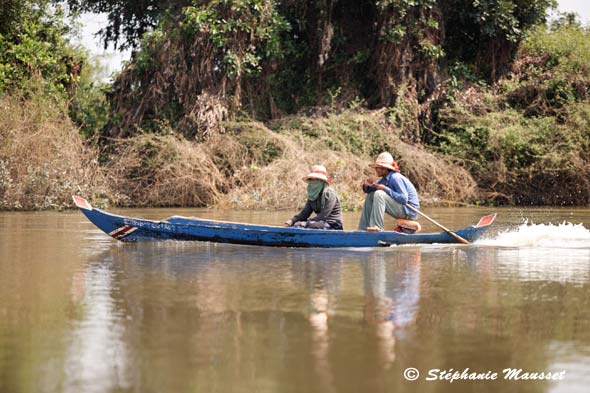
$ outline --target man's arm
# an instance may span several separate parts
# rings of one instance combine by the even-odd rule
[[[306,204],[300,212],[285,223],[291,226],[295,223],[299,221],[303,221],[307,220],[312,213],[313,211],[309,200],[307,200]]]
[[[399,176],[390,175],[387,178],[386,184],[382,184],[378,185],[378,189],[381,189],[387,193],[394,200],[402,205],[406,205],[408,201],[408,193],[405,185],[402,180]]]

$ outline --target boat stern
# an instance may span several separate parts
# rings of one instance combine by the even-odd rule
[[[483,227],[491,225],[494,221],[497,215],[497,213],[492,213],[492,214],[481,217],[479,221],[475,226],[476,227]]]

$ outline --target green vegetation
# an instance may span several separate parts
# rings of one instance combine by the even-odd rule
[[[590,43],[587,30],[573,24],[558,23],[552,27],[540,26],[534,29],[521,45],[511,71],[490,89],[475,85],[461,91],[440,110],[440,130],[430,143],[437,151],[456,158],[469,170],[481,189],[481,199],[487,202],[510,204],[555,204],[582,205],[588,203],[588,178],[590,174],[588,151],[590,144],[589,102],[590,80],[588,65],[590,61]]]
[[[569,14],[547,25],[544,18],[554,0],[352,0],[305,2],[266,0],[174,0],[160,1],[68,0],[71,12],[109,12],[109,24],[103,31],[104,43],[137,48],[132,61],[109,86],[93,81],[93,67],[84,52],[74,47],[66,38],[72,31],[59,2],[7,0],[0,13],[0,178],[0,209],[66,207],[70,193],[82,193],[98,201],[130,206],[217,206],[249,208],[293,208],[303,202],[292,186],[303,188],[302,177],[313,163],[323,163],[333,175],[346,209],[358,209],[363,197],[358,188],[359,179],[372,173],[366,164],[382,150],[389,150],[416,185],[425,203],[565,204],[578,205],[590,203],[590,42],[587,31]]]
[[[76,92],[80,82],[80,76],[86,61],[85,53],[72,46],[66,37],[71,31],[61,8],[53,6],[47,1],[21,1],[5,0],[0,11],[0,209],[36,209],[59,208],[71,205],[71,194],[80,192],[94,197],[97,201],[115,199],[110,193],[96,159],[98,153],[95,147],[85,145],[79,131],[68,116],[68,103],[77,102]]]
[[[122,73],[115,85],[113,120],[105,129],[103,135],[107,137],[127,137],[143,130],[155,130],[154,125],[163,119],[185,136],[199,140],[210,134],[223,131],[222,122],[242,114],[264,121],[299,112],[307,108],[334,104],[335,99],[350,102],[355,98],[370,108],[395,107],[403,100],[414,111],[405,117],[413,120],[406,134],[415,142],[429,137],[428,132],[434,125],[430,114],[440,95],[440,83],[447,71],[445,64],[464,64],[476,78],[493,83],[508,70],[521,40],[529,29],[544,21],[546,10],[554,4],[554,0],[379,0],[353,0],[306,2],[267,0],[171,0],[156,7],[149,1],[139,5],[124,1],[113,8],[113,0],[71,0],[70,4],[82,9],[109,12],[111,22],[104,33],[105,43],[122,43],[138,48],[134,63]],[[118,25],[122,18],[131,17],[141,22],[133,33],[134,24]],[[154,29],[139,38],[146,25]],[[418,125],[417,119],[427,120]]]
[[[7,0],[2,3],[2,10],[0,14],[0,94],[13,91],[28,92],[35,89],[40,88],[49,95],[62,96],[72,95],[78,82],[80,73],[85,60],[84,54],[74,48],[68,41],[66,36],[70,31],[64,20],[63,11],[58,7],[51,7],[48,1],[33,1]]]

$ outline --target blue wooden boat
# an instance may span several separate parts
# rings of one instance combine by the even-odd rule
[[[87,200],[77,196],[72,197],[76,205],[91,222],[108,235],[123,242],[140,242],[164,240],[199,241],[284,247],[321,247],[325,248],[346,247],[374,247],[386,245],[442,243],[457,243],[457,240],[446,232],[409,234],[385,231],[381,232],[321,230],[238,223],[175,216],[159,221],[126,217],[108,213],[97,208],[93,208]],[[494,221],[496,213],[481,218],[477,224],[455,232],[456,234],[469,241],[475,241]]]

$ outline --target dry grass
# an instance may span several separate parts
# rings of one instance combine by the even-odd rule
[[[360,189],[360,181],[367,176],[374,176],[374,171],[367,166],[381,150],[390,150],[398,160],[403,171],[416,183],[424,200],[432,202],[454,201],[465,202],[474,197],[475,185],[470,175],[463,169],[452,165],[440,158],[400,140],[398,131],[387,121],[384,111],[364,112],[347,111],[337,114],[287,117],[270,125],[273,130],[258,122],[225,122],[226,133],[213,135],[205,142],[197,143],[172,135],[145,134],[117,142],[116,150],[107,166],[112,188],[124,196],[117,204],[132,206],[212,206],[243,209],[297,209],[305,202],[305,183],[303,179],[313,164],[322,164],[327,168],[334,181],[333,186],[339,193],[343,207],[348,210],[356,210],[362,206],[364,195]]]
[[[291,209],[300,208],[305,202],[305,190],[306,184],[303,178],[309,172],[311,165],[318,164],[325,165],[330,175],[334,179],[333,188],[338,191],[343,206],[347,209],[357,209],[362,202],[362,195],[358,192],[360,183],[359,173],[362,173],[363,161],[350,153],[340,154],[330,151],[325,151],[309,152],[301,151],[294,154],[287,154],[264,167],[252,166],[241,171],[240,176],[249,179],[247,183],[230,191],[219,199],[218,206],[226,208],[235,207],[253,209]]]
[[[477,184],[467,170],[452,163],[442,156],[434,155],[418,146],[400,143],[393,152],[402,171],[417,187],[423,204],[449,204],[470,202],[478,195]]]
[[[0,209],[38,209],[59,208],[71,206],[71,194],[83,194],[98,202],[105,199],[114,199],[113,194],[109,192],[105,179],[97,162],[98,155],[96,150],[86,147],[77,129],[68,118],[64,107],[41,96],[35,96],[26,100],[18,96],[6,96],[0,99]]]
[[[117,204],[125,206],[204,206],[213,203],[220,193],[225,181],[223,175],[214,163],[212,157],[205,151],[206,145],[195,144],[172,135],[161,136],[150,134],[146,134],[123,140],[117,142],[115,148],[116,153],[112,155],[106,166],[109,176],[111,187],[119,191],[121,197]]]
[[[374,171],[367,166],[381,150],[389,150],[398,161],[402,170],[416,185],[424,202],[429,203],[466,202],[474,199],[477,185],[466,170],[424,150],[401,141],[397,130],[386,121],[383,111],[363,112],[348,111],[338,115],[286,118],[271,125],[276,132],[272,132],[259,123],[250,123],[249,128],[256,127],[258,137],[267,142],[267,149],[280,152],[275,159],[269,162],[242,162],[246,165],[233,164],[237,187],[231,188],[218,199],[218,206],[260,209],[292,209],[301,207],[305,200],[305,183],[303,179],[313,164],[325,165],[334,181],[333,186],[339,193],[343,207],[348,210],[356,210],[362,206],[364,195],[360,189],[361,180],[368,176],[375,176]],[[239,123],[226,128],[240,137],[245,130]],[[254,152],[250,157],[263,157],[265,150]],[[241,144],[249,145],[242,137]]]
[[[403,173],[415,182],[424,200],[435,201],[450,200],[464,202],[473,197],[475,184],[467,172],[424,150],[400,141],[398,130],[389,123],[383,111],[365,112],[346,111],[340,114],[287,117],[268,126],[257,122],[225,122],[226,133],[212,135],[204,142],[190,141],[173,132],[165,135],[142,134],[112,142],[106,162],[98,164],[98,151],[85,145],[77,130],[68,119],[64,109],[40,98],[27,100],[15,97],[0,100],[0,209],[41,209],[71,206],[70,195],[82,194],[101,206],[107,201],[120,206],[211,206],[244,209],[297,209],[305,202],[305,183],[303,179],[313,164],[321,164],[327,167],[345,209],[354,210],[362,206],[364,196],[360,189],[361,179],[375,174],[368,165],[381,150],[389,150],[397,158]]]

